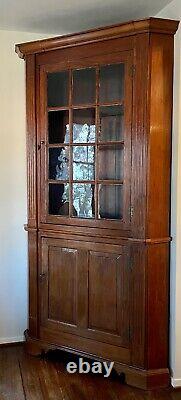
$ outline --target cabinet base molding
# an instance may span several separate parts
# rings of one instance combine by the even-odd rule
[[[124,364],[118,363],[117,362],[114,364],[114,368],[117,373],[122,376],[124,373],[124,379],[125,383],[131,386],[139,388],[144,390],[148,390],[164,388],[168,388],[170,385],[170,374],[167,368],[163,369],[147,370],[140,369],[135,367],[131,367]],[[98,360],[99,361],[104,361],[100,357],[94,356],[82,351],[78,351],[74,349],[67,347],[54,344],[43,341],[29,336],[28,329],[25,332],[25,349],[28,354],[35,356],[40,356],[46,353],[51,350],[60,350],[72,353],[82,357],[84,357]]]

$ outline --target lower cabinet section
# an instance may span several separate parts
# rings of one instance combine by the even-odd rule
[[[83,351],[96,355],[126,363],[130,361],[130,273],[128,253],[128,247],[124,246],[82,241],[74,241],[61,239],[41,238],[41,265],[39,273],[40,326],[40,339]]]
[[[168,387],[170,380],[168,365],[168,343],[167,339],[168,323],[168,315],[169,243],[139,243],[126,240],[120,240],[120,244],[99,243],[100,238],[89,237],[89,242],[84,236],[44,231],[38,233],[29,231],[29,305],[29,330],[26,334],[26,349],[31,354],[37,355],[50,349],[60,349],[80,355],[107,361],[114,361],[114,367],[118,373],[125,375],[125,382],[131,385],[146,389]]]

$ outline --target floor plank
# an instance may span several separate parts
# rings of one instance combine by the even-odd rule
[[[19,355],[19,363],[22,381],[22,385],[24,390],[26,400],[44,400],[44,399],[41,388],[39,376],[39,367],[41,362],[42,361],[38,359],[27,355],[23,352],[24,353]]]
[[[0,349],[0,400],[23,400],[25,399],[20,370],[19,363],[18,355],[22,352],[21,348],[10,347],[10,348],[6,347]]]
[[[38,358],[27,355],[23,350],[23,346],[17,346],[13,347],[0,347],[0,400],[181,400],[181,390],[176,390],[170,389],[157,391],[147,392],[127,386],[121,383],[119,377],[114,373],[107,379],[101,375],[87,374],[68,374],[66,370],[67,361],[74,360],[74,356],[61,352],[52,352],[44,358]]]

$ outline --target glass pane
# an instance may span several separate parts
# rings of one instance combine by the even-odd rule
[[[67,106],[68,104],[68,90],[69,72],[67,71],[61,71],[63,72],[49,73],[48,74],[47,83],[48,89],[47,87],[48,94],[47,92],[48,100],[48,105],[49,107],[58,106]]]
[[[114,219],[122,219],[123,215],[123,187],[120,185],[99,185],[99,218]]]
[[[109,65],[101,67],[100,70],[100,102],[102,103],[106,103],[114,101],[119,101],[123,100],[124,94],[124,64],[112,64],[114,65]]]
[[[49,214],[58,215],[69,215],[69,184],[67,183],[65,184],[49,184]]]
[[[74,146],[73,149],[73,180],[94,180],[94,175],[95,169],[94,158],[95,150],[94,146]]]
[[[52,111],[48,113],[48,124],[49,138],[49,142],[50,144],[63,143],[68,143],[69,141],[69,112],[67,111]]]
[[[96,132],[95,123],[95,111],[94,107],[89,109],[74,110],[73,113],[73,142],[76,143],[84,143],[95,142],[95,130]]]
[[[95,213],[94,196],[95,186],[91,184],[87,184],[80,183],[76,184],[73,184],[73,214],[80,218],[93,218]]]
[[[54,148],[50,148],[49,151],[49,179],[61,180],[65,180],[69,179],[69,148],[68,146],[66,147]]]
[[[74,70],[73,73],[73,104],[86,104],[95,103],[96,93],[96,72],[94,68],[88,68],[86,69]]]
[[[100,127],[99,138],[100,141],[119,141],[123,140],[124,134],[123,130],[124,128],[124,111],[123,106],[113,106],[111,107],[100,107],[99,110]]]
[[[112,146],[104,146],[99,147],[99,153],[98,157],[99,161],[99,165],[98,169],[99,173],[99,179],[123,180],[123,162],[124,152],[123,148],[124,147],[111,145]]]

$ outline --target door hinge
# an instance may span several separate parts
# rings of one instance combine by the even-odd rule
[[[132,79],[134,78],[136,71],[136,67],[133,63],[133,65],[131,65],[130,72]]]
[[[134,212],[134,207],[132,206],[130,206],[130,215],[131,219],[132,219]]]

